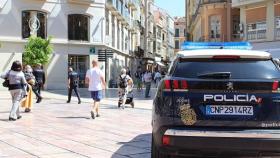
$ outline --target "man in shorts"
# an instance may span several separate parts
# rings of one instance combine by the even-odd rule
[[[94,100],[93,108],[91,112],[91,115],[92,119],[95,119],[95,111],[96,113],[96,117],[100,117],[99,110],[99,105],[102,98],[102,90],[106,88],[106,83],[103,75],[101,70],[99,69],[97,60],[92,60],[92,68],[87,71],[86,75],[86,79],[85,81],[87,85],[88,83],[88,90],[90,91],[92,99]]]

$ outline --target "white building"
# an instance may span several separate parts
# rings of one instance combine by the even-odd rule
[[[33,33],[42,38],[53,37],[52,42],[54,47],[54,51],[49,64],[44,66],[47,76],[46,89],[66,89],[68,66],[72,66],[80,75],[80,86],[83,87],[86,70],[91,67],[90,61],[94,58],[101,60],[100,66],[105,75],[105,66],[107,70],[106,74],[107,81],[117,76],[112,72],[118,72],[116,68],[120,68],[131,64],[130,60],[131,56],[130,51],[133,51],[139,43],[135,43],[137,37],[134,31],[130,26],[136,24],[131,19],[135,18],[133,2],[128,1],[121,5],[118,5],[120,12],[112,10],[112,5],[108,4],[105,0],[0,0],[0,72],[8,70],[14,60],[21,60],[25,45],[30,34],[30,21],[38,18],[40,25],[37,22],[38,30]],[[106,66],[102,56],[106,53],[108,58]],[[128,3],[130,11],[125,8]],[[123,2],[119,0],[112,0],[114,1]],[[106,27],[108,23],[112,24]]]

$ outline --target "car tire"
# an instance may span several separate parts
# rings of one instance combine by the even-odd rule
[[[154,138],[152,137],[151,152],[151,158],[171,158],[169,156],[160,152],[156,146],[154,142]]]

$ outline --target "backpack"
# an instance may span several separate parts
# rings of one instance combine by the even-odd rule
[[[120,78],[119,87],[122,88],[126,88],[128,84],[127,83],[126,76],[122,78],[120,74]]]

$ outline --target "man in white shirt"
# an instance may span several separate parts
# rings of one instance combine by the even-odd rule
[[[146,87],[145,94],[145,98],[150,98],[149,94],[150,92],[151,85],[152,79],[152,74],[149,70],[149,68],[145,73],[143,77],[144,82]]]
[[[99,112],[99,105],[102,98],[102,90],[106,88],[106,83],[103,75],[101,70],[100,70],[98,66],[98,62],[96,60],[92,60],[92,65],[93,67],[87,71],[86,75],[86,79],[85,81],[87,85],[88,83],[88,90],[90,91],[92,99],[94,100],[93,108],[91,112],[91,115],[92,119],[95,119],[95,113],[93,112],[96,112],[96,117],[100,117]]]
[[[154,79],[156,82],[156,88],[157,88],[162,77],[160,72],[158,71],[156,71],[154,78]]]

